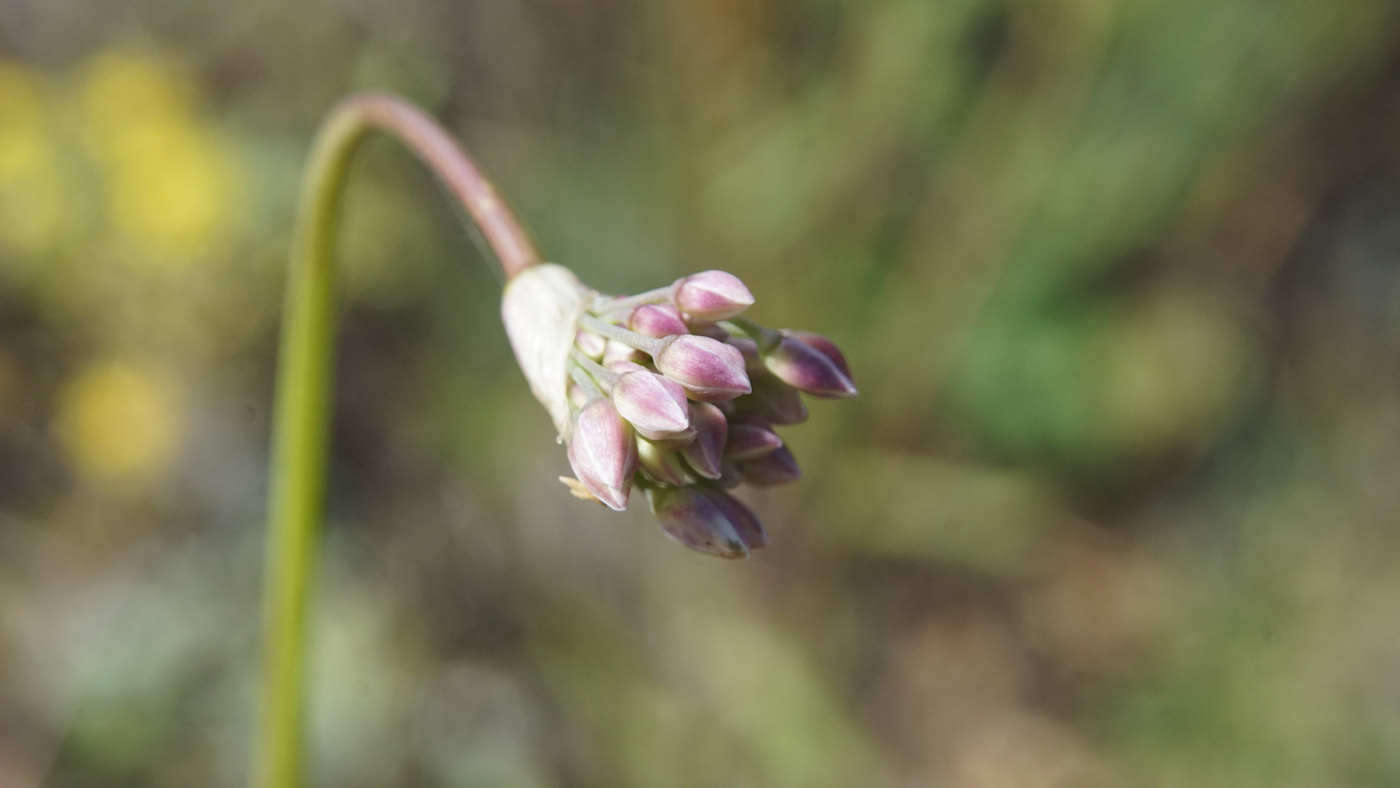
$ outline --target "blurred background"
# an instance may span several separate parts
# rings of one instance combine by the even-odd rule
[[[811,422],[785,431],[806,469],[806,483],[751,496],[775,542],[748,562],[721,562],[671,544],[639,502],[623,516],[574,500],[556,479],[568,466],[512,358],[497,316],[500,281],[440,188],[404,151],[381,138],[364,148],[348,197],[332,491],[315,635],[314,759],[318,785],[657,788],[1021,788],[1381,786],[1400,782],[1400,4],[1378,0],[340,0],[222,3],[193,0],[0,0],[0,787],[242,786],[255,712],[258,600],[272,375],[293,196],[317,120],[348,90],[386,87],[420,102],[462,137],[535,230],[547,254],[605,292],[638,292],[709,267],[737,272],[758,296],[757,320],[827,333],[846,348],[863,396],[854,402],[813,402]]]

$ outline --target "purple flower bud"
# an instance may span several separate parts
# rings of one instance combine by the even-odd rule
[[[857,391],[854,385],[838,364],[820,350],[792,336],[784,336],[779,343],[762,357],[765,367],[782,381],[813,396],[824,398],[848,398],[856,396]]]
[[[647,371],[634,371],[621,375],[613,386],[612,395],[618,412],[644,437],[655,440],[671,438],[690,429],[690,414],[685,390],[677,383],[663,376]]]
[[[783,440],[773,430],[768,420],[755,414],[746,414],[742,420],[730,421],[725,451],[725,457],[730,460],[739,461],[754,459],[780,448],[784,445]]]
[[[673,306],[658,304],[649,304],[639,307],[633,311],[628,322],[628,327],[633,331],[648,337],[659,338],[690,333],[679,312]]]
[[[697,402],[690,405],[690,422],[696,431],[696,436],[693,442],[684,448],[681,453],[690,466],[701,476],[711,479],[718,479],[720,475],[720,463],[724,455],[727,433],[727,421],[724,415],[714,404]]]
[[[623,420],[610,399],[599,397],[588,402],[578,416],[568,451],[570,463],[580,481],[597,497],[611,508],[620,511],[625,509],[632,476],[637,466],[636,445],[631,426]]]
[[[601,363],[606,367],[618,361],[629,361],[637,363],[644,363],[650,360],[647,354],[621,342],[614,340],[607,340]]]
[[[767,418],[771,423],[779,425],[790,425],[805,422],[808,417],[808,411],[797,390],[765,372],[752,377],[752,394],[736,401],[736,406],[743,412],[750,412]]]
[[[585,330],[580,330],[576,333],[574,345],[585,355],[595,360],[600,359],[605,351],[607,340],[598,334]]]
[[[676,338],[655,357],[655,364],[662,374],[683,386],[690,398],[705,402],[722,401],[749,393],[751,389],[742,354],[736,348],[706,337],[691,335],[683,335]]]
[[[664,532],[674,540],[695,550],[726,558],[742,558],[748,555],[749,550],[726,509],[717,504],[714,498],[693,485],[673,488],[659,488],[649,491],[652,507]]]
[[[640,471],[649,479],[658,484],[674,486],[684,486],[689,482],[684,463],[677,452],[667,450],[659,444],[640,437],[638,441],[638,459]]]
[[[675,306],[696,320],[710,322],[727,319],[738,315],[755,302],[752,294],[736,276],[723,271],[711,270],[684,277],[676,282]]]
[[[736,463],[746,482],[759,486],[775,486],[795,482],[801,479],[802,473],[793,455],[785,446],[757,458]]]
[[[801,330],[783,330],[783,334],[798,340],[814,348],[828,357],[853,384],[854,379],[846,360],[844,356],[835,343],[825,336],[812,332]]]
[[[770,540],[760,520],[754,512],[739,500],[720,490],[701,488],[703,494],[725,514],[746,546],[752,551],[769,545]]]

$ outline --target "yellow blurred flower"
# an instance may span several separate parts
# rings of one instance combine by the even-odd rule
[[[114,231],[137,246],[147,262],[169,265],[185,263],[210,251],[216,245],[230,208],[236,171],[222,142],[195,114],[192,84],[175,67],[143,54],[107,53],[96,57],[86,69],[78,96],[85,135],[107,177],[108,212]]]
[[[57,236],[65,200],[54,136],[54,124],[44,81],[39,74],[16,63],[0,60],[0,243],[22,254],[33,254],[44,250]]]
[[[183,397],[178,382],[165,373],[123,361],[108,361],[89,366],[68,381],[60,395],[58,421],[59,434],[71,464],[81,476],[99,483],[127,483],[148,480],[168,466],[176,451],[183,426]]]

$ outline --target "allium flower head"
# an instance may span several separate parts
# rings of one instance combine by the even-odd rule
[[[708,271],[679,279],[670,286],[629,297],[603,296],[583,285],[566,267],[543,263],[523,270],[506,287],[501,311],[511,345],[533,392],[552,417],[576,477],[564,479],[576,496],[597,500],[615,510],[625,510],[633,485],[645,492],[664,532],[684,545],[718,556],[740,558],[769,543],[768,536],[754,512],[726,491],[743,483],[767,487],[799,480],[802,472],[774,426],[805,422],[808,412],[798,391],[821,397],[851,397],[857,393],[845,358],[829,339],[809,332],[772,330],[740,315],[755,301],[740,279],[724,271]]]

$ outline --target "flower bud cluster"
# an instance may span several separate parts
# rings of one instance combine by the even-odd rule
[[[857,394],[846,359],[829,339],[811,332],[768,329],[741,315],[755,300],[739,278],[719,270],[685,276],[668,287],[629,297],[605,297],[585,288],[563,267],[545,264],[525,271],[508,286],[502,310],[513,347],[537,397],[549,409],[568,447],[568,457],[576,478],[563,479],[577,496],[594,499],[617,511],[625,510],[633,487],[645,491],[665,533],[682,544],[715,555],[738,559],[769,542],[755,513],[727,492],[742,483],[768,487],[798,481],[802,472],[775,427],[805,422],[808,414],[799,392],[822,398],[849,398]]]

